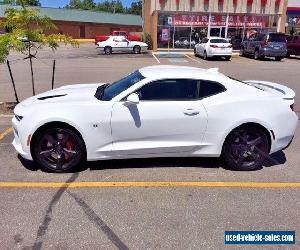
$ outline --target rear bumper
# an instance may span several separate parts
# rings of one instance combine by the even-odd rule
[[[275,132],[275,139],[272,143],[270,153],[273,153],[278,151],[283,150],[290,146],[293,140],[298,123],[298,118],[296,114],[295,114],[289,119],[288,120],[288,124],[283,125],[280,132],[279,131]]]
[[[277,50],[265,48],[262,50],[261,50],[260,54],[261,56],[272,57],[285,57],[287,54],[287,49],[283,50]]]

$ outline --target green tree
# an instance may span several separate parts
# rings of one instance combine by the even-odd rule
[[[81,0],[70,0],[69,4],[66,6],[67,8],[80,9],[82,8],[82,4]]]
[[[56,27],[50,18],[47,16],[40,15],[39,10],[25,7],[24,2],[21,9],[12,8],[10,7],[5,10],[6,19],[0,23],[0,27],[10,30],[11,31],[0,36],[0,62],[4,62],[11,51],[21,52],[27,56],[23,59],[29,59],[31,68],[33,94],[35,94],[33,73],[32,62],[32,58],[36,58],[38,51],[44,47],[47,46],[53,50],[55,50],[59,47],[59,43],[70,44],[74,46],[78,46],[78,43],[70,37],[62,34],[56,34],[46,35],[47,32],[54,31]]]
[[[140,15],[141,17],[142,13],[142,1],[139,1],[131,3],[131,7],[128,9],[128,13],[138,15]]]
[[[95,9],[96,5],[93,0],[83,0],[81,4],[82,5],[81,8],[85,10],[91,10]]]
[[[6,4],[11,4],[20,5],[24,4],[26,6],[41,6],[41,4],[39,0],[4,0],[3,3]]]

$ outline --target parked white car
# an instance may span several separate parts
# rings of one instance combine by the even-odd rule
[[[132,52],[136,54],[138,54],[147,50],[148,49],[148,45],[146,43],[137,41],[130,41],[123,36],[110,36],[106,41],[100,42],[97,43],[97,48],[104,51],[105,54],[110,54],[114,52]]]
[[[64,86],[27,99],[16,106],[13,121],[14,137],[13,145],[20,155],[29,160],[35,160],[45,171],[62,172],[74,170],[85,160],[91,161],[111,159],[163,157],[198,157],[203,156],[218,157],[222,155],[230,168],[240,170],[253,170],[261,167],[267,155],[280,150],[290,145],[299,119],[293,109],[295,95],[294,91],[282,85],[260,81],[248,81],[244,82],[230,78],[220,73],[215,69],[203,69],[179,66],[151,66],[140,69],[113,84],[84,84]]]
[[[226,39],[218,37],[210,37],[206,38],[203,38],[200,43],[196,44],[194,50],[195,57],[196,56],[202,56],[206,61],[208,58],[215,57],[224,57],[226,60],[230,60],[232,56],[232,46]]]

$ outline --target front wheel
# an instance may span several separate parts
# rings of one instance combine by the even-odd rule
[[[284,58],[281,57],[275,57],[275,61],[280,61]]]
[[[107,56],[108,55],[112,54],[112,48],[107,46],[107,47],[104,48],[104,52]]]
[[[84,161],[85,157],[85,146],[83,141],[80,135],[70,128],[57,127],[53,128],[46,129],[40,132],[39,133],[34,141],[33,149],[34,154],[34,158],[43,170],[47,172],[51,172],[60,173],[73,171]]]
[[[224,143],[222,155],[224,159],[228,166],[234,170],[244,171],[248,171],[260,169],[263,163],[268,155],[269,145],[268,138],[265,132],[261,128],[253,126],[245,126],[236,129],[229,134]]]
[[[135,54],[140,54],[141,52],[141,47],[139,46],[134,46],[133,51]]]
[[[255,50],[254,54],[254,58],[255,60],[259,60],[260,59],[259,52],[258,50]]]

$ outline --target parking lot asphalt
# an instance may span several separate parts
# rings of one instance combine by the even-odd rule
[[[249,172],[228,171],[221,159],[201,158],[165,158],[101,161],[90,163],[80,172],[65,174],[51,174],[40,171],[36,165],[18,157],[12,145],[11,116],[0,116],[0,249],[200,249],[249,249],[250,245],[224,246],[224,230],[296,230],[296,245],[251,246],[251,249],[299,249],[300,215],[300,130],[298,126],[293,144],[287,149],[272,155],[261,170]],[[250,58],[233,58],[231,62],[211,60],[205,61],[192,55],[171,56],[146,54],[138,55],[115,54],[110,56],[95,53],[95,48],[90,45],[85,45],[78,49],[68,48],[61,49],[55,55],[57,63],[56,86],[72,83],[111,82],[130,72],[145,65],[168,64],[187,65],[206,68],[219,67],[220,71],[240,79],[259,79],[285,83],[296,91],[296,109],[300,111],[299,60],[295,58],[287,59],[277,62],[271,60],[255,61]],[[41,54],[42,63],[35,62],[37,86],[38,92],[49,89],[52,54],[44,50]],[[17,62],[13,64],[17,86],[21,99],[30,95],[30,78],[24,63]],[[0,65],[0,101],[14,101],[5,65]],[[10,59],[15,60],[19,55],[13,55]]]

